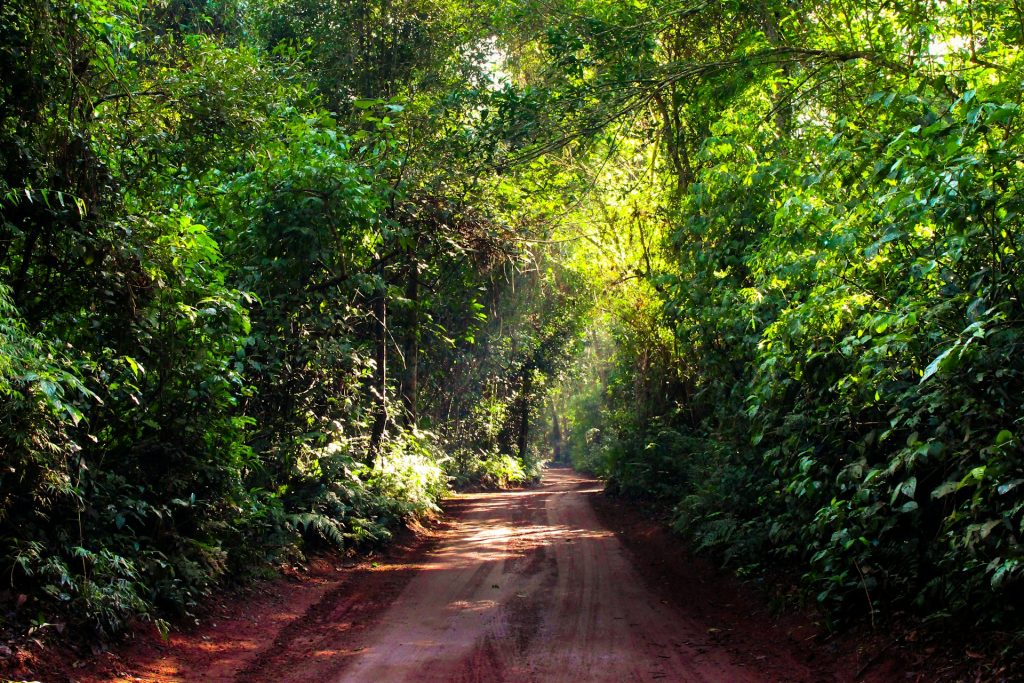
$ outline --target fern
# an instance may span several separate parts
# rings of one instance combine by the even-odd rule
[[[285,522],[289,527],[306,535],[314,532],[321,539],[341,549],[345,547],[345,538],[343,528],[339,522],[325,515],[314,512],[300,512],[285,515]]]

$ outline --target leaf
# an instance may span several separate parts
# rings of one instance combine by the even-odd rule
[[[128,364],[136,378],[137,378],[145,372],[142,366],[133,358],[128,356],[124,356],[124,361]]]
[[[51,381],[43,379],[39,382],[39,386],[42,392],[51,400],[55,400],[60,392],[58,385]]]
[[[874,258],[879,252],[882,246],[888,243],[903,237],[905,233],[901,231],[891,231],[865,249],[865,255],[869,258]]]
[[[986,466],[980,466],[975,468],[974,468],[961,480],[960,485],[961,487],[969,485],[972,481],[979,482],[984,479],[987,468]]]
[[[940,132],[948,130],[952,126],[941,119],[921,130],[923,136],[933,136]]]
[[[999,565],[992,576],[990,584],[992,588],[996,589],[1000,588],[1011,575],[1017,570],[1020,565],[1020,561],[1014,557],[1003,561],[999,558],[988,566],[990,568],[994,565]]]
[[[993,519],[979,526],[979,539],[982,540],[988,537],[994,529],[1002,523],[1002,519]]]
[[[927,366],[919,383],[922,383],[928,379],[936,373],[947,357],[949,357],[952,352],[958,348],[959,343],[955,343],[954,345],[942,353],[937,357]]]
[[[988,116],[988,120],[993,123],[1002,123],[1007,121],[1018,112],[1019,107],[1016,103],[1008,102],[995,109],[991,110]]]
[[[1004,483],[999,485],[996,490],[999,495],[1004,495],[1008,493],[1020,485],[1024,483],[1024,479],[1018,478]]]

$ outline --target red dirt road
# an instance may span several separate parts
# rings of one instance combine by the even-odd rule
[[[401,543],[376,561],[343,567],[320,559],[305,576],[269,582],[244,598],[229,599],[208,615],[206,623],[193,631],[174,634],[168,644],[149,637],[95,659],[38,671],[45,681],[169,683],[173,682],[274,683],[524,682],[649,681],[696,682],[907,680],[904,671],[859,645],[855,653],[817,642],[818,631],[800,616],[775,621],[768,614],[761,597],[685,553],[678,541],[631,508],[601,495],[601,482],[565,469],[549,469],[538,489],[459,495],[445,506],[450,520],[438,531]]]
[[[476,494],[451,539],[427,561],[373,630],[362,639],[359,655],[334,680],[354,683],[388,681],[653,681],[766,681],[708,642],[708,625],[679,614],[648,589],[615,535],[599,522],[587,498],[601,489],[598,483],[563,470],[549,470],[540,489],[498,495]]]

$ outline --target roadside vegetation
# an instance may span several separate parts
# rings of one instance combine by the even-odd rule
[[[796,572],[805,598],[837,625],[914,618],[936,629],[982,628],[988,645],[1014,653],[1021,634],[1024,510],[1024,360],[1022,225],[1021,13],[1015,4],[1002,2],[882,3],[857,1],[812,6],[765,3],[626,6],[596,3],[587,19],[569,16],[548,33],[549,45],[592,121],[608,120],[619,135],[590,224],[605,236],[597,247],[615,264],[603,282],[618,293],[603,300],[579,374],[561,394],[573,461],[608,478],[610,489],[669,507],[677,530],[745,576]]]
[[[495,185],[495,169],[483,163],[504,140],[474,131],[470,121],[495,92],[485,60],[472,48],[476,23],[468,8],[440,3],[59,1],[6,3],[0,11],[0,348],[0,549],[7,628],[64,628],[110,636],[140,619],[156,621],[193,612],[221,582],[266,573],[279,563],[320,547],[357,548],[386,541],[397,524],[432,512],[451,485],[511,485],[535,476],[541,458],[530,427],[547,379],[574,348],[586,308],[576,293],[581,284],[556,261],[518,239],[516,206],[480,200]]]
[[[605,476],[612,490],[670,508],[677,531],[745,577],[783,570],[800,578],[800,593],[837,625],[911,618],[937,629],[978,628],[1008,653],[1020,646],[1024,566],[1024,328],[1021,206],[1024,13],[1014,0],[788,2],[331,0],[47,0],[0,7],[0,592],[7,630],[67,628],[104,636],[195,612],[218,585],[259,575],[317,548],[354,549],[386,541],[397,525],[434,511],[447,490],[523,484],[552,456]]]

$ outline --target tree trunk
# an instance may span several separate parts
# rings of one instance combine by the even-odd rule
[[[780,137],[787,138],[792,134],[795,112],[791,93],[787,93],[784,88],[780,88],[773,98],[773,105],[775,127]],[[780,30],[779,20],[772,12],[765,10],[762,13],[762,23],[765,35],[773,47],[784,47],[786,42]],[[790,78],[793,72],[793,67],[787,63],[780,66],[784,78]]]
[[[562,461],[562,431],[556,407],[552,401],[552,434],[551,438],[552,442],[553,458],[554,462],[558,463]]]
[[[660,93],[655,93],[654,98],[662,117],[663,141],[676,178],[676,186],[673,197],[673,201],[680,201],[693,179],[693,171],[683,132],[678,103],[674,102],[674,85],[669,94],[671,106]]]
[[[375,407],[375,416],[372,428],[370,442],[370,453],[372,457],[379,453],[384,434],[388,423],[387,396],[387,315],[386,297],[387,287],[384,277],[384,269],[382,264],[380,270],[381,283],[378,295],[375,299],[373,309],[377,324],[378,331],[375,352],[375,361],[376,365],[373,384]]]
[[[520,422],[517,442],[518,446],[518,455],[520,459],[525,459],[527,454],[528,447],[530,412],[530,404],[529,395],[532,389],[532,368],[528,365],[521,370]]]
[[[419,280],[417,263],[413,254],[409,268],[409,272],[406,290],[406,298],[412,303],[404,343],[404,351],[405,367],[402,379],[401,394],[409,426],[417,424],[418,418],[417,402],[418,396],[419,319]]]

